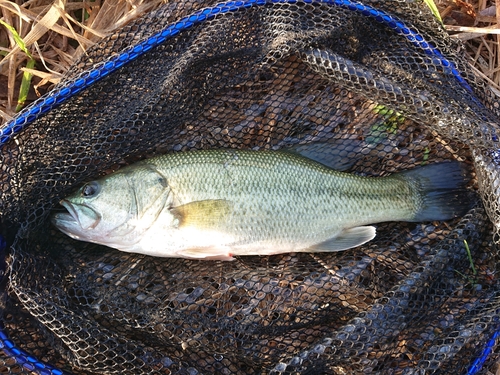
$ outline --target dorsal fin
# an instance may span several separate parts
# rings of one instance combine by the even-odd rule
[[[361,149],[361,141],[348,139],[339,139],[328,143],[320,142],[316,142],[305,144],[299,144],[282,149],[281,151],[296,154],[324,165],[332,169],[339,171],[345,171],[351,168],[356,161],[355,155],[357,155]]]

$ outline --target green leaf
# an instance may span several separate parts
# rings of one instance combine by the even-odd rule
[[[396,111],[388,108],[383,105],[374,105],[373,112],[382,117],[382,119],[373,124],[370,128],[370,132],[366,139],[366,142],[372,144],[378,144],[390,134],[396,134],[400,125],[404,123],[405,117]]]
[[[443,22],[439,13],[438,9],[433,0],[424,0],[424,1],[430,9],[434,16],[438,19],[441,24],[443,24]]]
[[[31,86],[32,74],[25,71],[23,74],[23,77],[21,82],[19,94],[18,99],[18,103],[16,107],[16,112],[20,111],[24,106],[25,102],[26,102],[30,87]],[[30,59],[27,63],[26,68],[31,69],[33,69],[35,65],[36,61],[34,59]]]
[[[25,44],[23,40],[18,33],[14,27],[8,24],[2,20],[0,20],[0,25],[2,25],[6,28],[11,32],[16,43],[19,48],[31,59],[32,59],[32,57]]]

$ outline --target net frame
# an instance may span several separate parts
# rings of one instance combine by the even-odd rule
[[[263,1],[250,1],[246,2],[229,2],[213,7],[210,11],[202,10],[182,19],[165,30],[149,38],[144,42],[134,46],[117,57],[98,68],[69,79],[61,89],[56,89],[47,96],[30,106],[12,121],[2,128],[0,139],[3,145],[11,142],[14,136],[23,132],[28,125],[68,99],[76,95],[86,88],[94,84],[97,80],[102,79],[136,58],[181,32],[190,28],[199,22],[203,22],[217,15],[235,11],[247,7],[264,5],[270,3]],[[440,65],[456,79],[463,90],[472,92],[473,90],[458,72],[459,68],[444,58],[442,54],[411,28],[382,10],[373,8],[369,6],[349,1],[325,1],[330,5],[344,7],[351,11],[358,12],[367,17],[373,17],[379,22],[383,22],[412,41],[415,47],[423,49],[438,60]],[[486,185],[493,186],[496,179],[495,153],[490,150],[495,150],[496,140],[496,132],[490,112],[484,108],[483,104],[471,94],[468,95],[475,110],[474,119],[484,127],[485,122],[490,124],[489,128],[481,129],[481,134],[485,140],[482,148],[487,150],[474,155],[477,168],[484,174],[480,176],[480,181],[486,181]],[[336,72],[342,71],[345,67],[350,68],[357,74],[366,78],[369,74],[360,67],[349,63],[337,56],[328,55],[314,50],[304,52],[305,59],[322,74],[328,76]],[[492,194],[487,192],[483,194],[483,201],[488,202],[496,201],[499,194]],[[21,352],[12,351],[8,339],[0,337],[4,343],[5,347],[21,358],[26,355]],[[364,87],[368,86],[389,85],[379,78],[371,82],[367,80]],[[454,114],[451,106],[448,122],[456,121],[458,114]],[[491,340],[495,340],[497,333],[495,332],[485,348],[485,352],[491,350],[490,344]],[[389,91],[397,92],[401,87],[393,84]],[[478,137],[473,130],[466,138]],[[299,358],[291,361],[297,363],[301,362]],[[277,364],[276,371],[280,371],[281,366]],[[426,118],[430,113],[424,113],[422,117]],[[484,137],[484,133],[489,133],[491,137]],[[483,358],[483,352],[477,359]],[[490,203],[489,211],[492,218]],[[291,1],[281,3],[296,3]],[[342,79],[337,76],[335,80]]]

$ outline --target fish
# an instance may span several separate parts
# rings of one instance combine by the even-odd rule
[[[161,257],[214,260],[233,260],[235,256],[256,255],[270,255],[293,252],[328,252],[341,251],[357,247],[373,239],[377,233],[373,224],[391,221],[419,222],[448,220],[465,214],[469,208],[466,196],[466,174],[461,164],[455,161],[436,163],[382,177],[363,176],[334,169],[335,163],[325,163],[303,156],[315,154],[307,151],[211,149],[171,153],[143,160],[120,169],[108,175],[85,184],[74,193],[59,201],[65,210],[52,215],[52,223],[61,231],[74,239],[103,245],[123,251]]]

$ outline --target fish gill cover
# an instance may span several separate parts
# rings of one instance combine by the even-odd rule
[[[250,0],[223,3],[190,1],[170,2],[98,43],[71,70],[59,85],[0,129],[0,207],[2,231],[8,242],[6,273],[2,268],[3,286],[0,370],[7,373],[142,374],[291,374],[299,373],[322,374],[473,374],[494,371],[498,357],[500,287],[498,282],[499,204],[498,108],[487,85],[471,71],[461,45],[449,38],[424,3],[409,1],[274,1]],[[459,160],[472,178],[466,198],[476,202],[465,216],[448,221],[377,224],[376,238],[354,249],[332,253],[291,253],[269,256],[244,256],[230,262],[167,259],[127,253],[70,239],[50,224],[50,217],[60,209],[58,202],[85,184],[135,161],[166,153],[219,148],[274,150],[311,144],[330,145],[337,155],[348,161],[350,173],[366,176],[383,176],[442,161]]]

